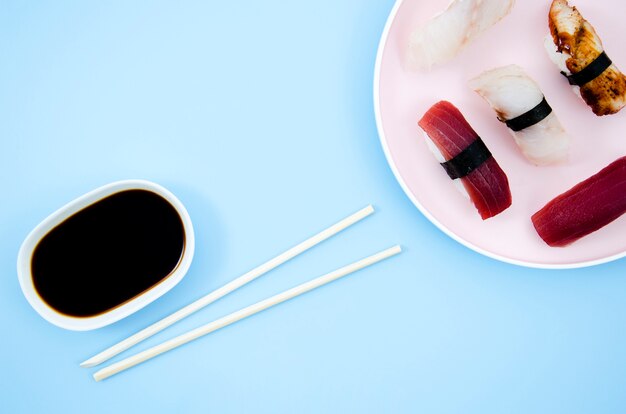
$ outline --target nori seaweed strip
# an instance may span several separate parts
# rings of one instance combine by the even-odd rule
[[[597,58],[586,67],[579,72],[571,75],[567,75],[563,72],[561,72],[568,80],[571,85],[582,86],[598,77],[607,69],[612,65],[612,62],[605,52],[602,52]]]
[[[545,97],[544,97],[540,103],[532,109],[525,113],[515,118],[509,120],[503,121],[513,131],[517,132],[537,124],[543,120],[552,113],[552,109]]]
[[[451,179],[457,179],[465,177],[480,166],[492,156],[489,150],[481,139],[478,138],[455,157],[441,164]]]

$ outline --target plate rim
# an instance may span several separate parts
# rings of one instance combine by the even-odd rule
[[[445,225],[434,217],[419,201],[411,191],[401,175],[391,154],[383,126],[380,105],[380,76],[383,56],[391,28],[396,18],[398,11],[405,0],[396,0],[389,14],[379,41],[374,69],[373,88],[373,100],[376,126],[380,143],[382,147],[387,162],[396,180],[400,185],[404,193],[421,213],[442,232],[457,242],[473,251],[482,255],[501,262],[518,266],[536,269],[557,270],[578,269],[596,266],[618,260],[626,256],[626,251],[598,259],[569,263],[555,264],[515,259],[486,250],[457,235]]]

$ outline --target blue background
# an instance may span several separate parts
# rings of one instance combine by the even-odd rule
[[[392,0],[355,0],[303,2],[264,1],[26,2],[0,2],[0,230],[0,327],[0,393],[4,413],[92,412],[333,413],[358,412],[436,413],[621,412],[626,411],[626,334],[624,324],[626,283],[623,260],[590,269],[557,272],[525,269],[493,261],[467,250],[441,233],[418,212],[402,192],[385,161],[375,127],[371,94],[375,52]],[[33,227],[55,209],[95,187],[124,178],[144,178],[158,182],[177,194],[190,211],[197,235],[196,256],[189,274],[175,289],[140,312],[109,327],[90,332],[68,332],[46,322],[31,309],[19,290],[14,263],[21,242]],[[241,322],[99,384],[77,363],[224,283],[370,202],[379,207],[376,215],[137,347],[141,349],[398,242],[407,249],[402,255]]]

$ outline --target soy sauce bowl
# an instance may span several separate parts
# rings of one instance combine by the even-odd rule
[[[136,312],[166,293],[182,280],[191,265],[195,247],[194,233],[190,217],[183,204],[170,191],[155,183],[143,180],[123,180],[100,187],[72,201],[52,214],[35,227],[22,243],[17,260],[17,270],[20,286],[28,302],[44,319],[62,328],[79,331],[92,330],[111,324]],[[177,257],[174,248],[180,249]]]

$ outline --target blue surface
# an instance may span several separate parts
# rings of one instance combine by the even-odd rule
[[[373,117],[371,88],[376,47],[393,0],[222,2],[6,2],[0,2],[0,182],[3,193],[0,205],[0,322],[4,337],[0,345],[2,411],[8,413],[208,412],[215,413],[486,413],[625,412],[626,356],[624,260],[586,270],[556,272],[524,269],[492,261],[466,249],[436,230],[409,202],[394,179],[380,147]],[[196,258],[188,275],[175,289],[138,313],[111,326],[92,332],[67,332],[44,321],[29,307],[18,286],[15,265],[19,245],[30,230],[52,211],[85,192],[103,184],[123,178],[147,178],[168,187],[188,206],[197,234]],[[90,371],[77,367],[82,360],[253,267],[371,201],[379,208],[373,217],[258,280],[136,348],[143,348],[400,241],[407,250],[400,256],[248,319],[101,383],[93,382]]]

